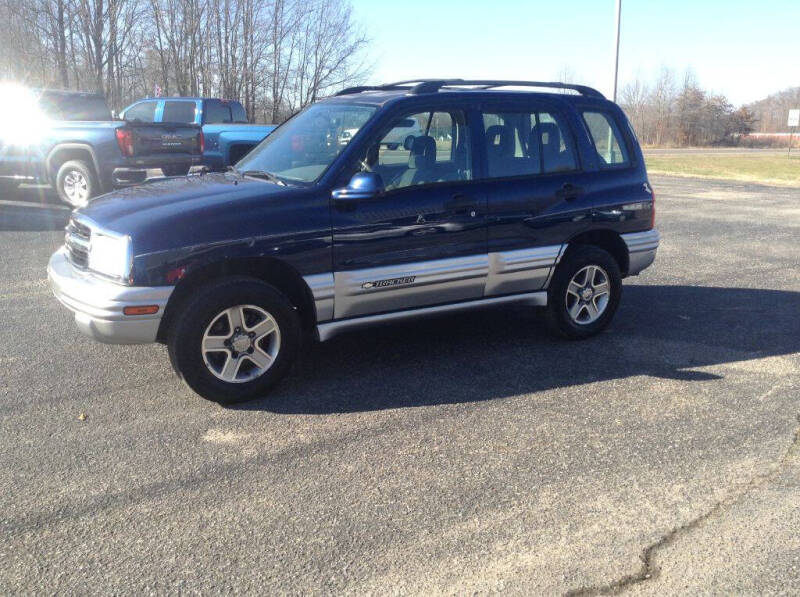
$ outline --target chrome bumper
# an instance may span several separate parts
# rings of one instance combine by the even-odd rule
[[[624,234],[621,235],[628,248],[629,256],[629,262],[628,275],[637,275],[652,264],[655,258],[660,239],[660,234],[655,228],[644,232]]]
[[[47,269],[49,282],[56,298],[66,307],[74,312],[76,324],[82,333],[101,342],[120,344],[150,343],[155,341],[161,318],[168,300],[173,290],[172,286],[154,287],[133,287],[123,286],[75,269],[66,258],[63,247],[51,256]],[[158,305],[158,312],[152,315],[128,316],[122,312],[126,306]]]

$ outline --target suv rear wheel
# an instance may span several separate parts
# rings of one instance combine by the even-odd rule
[[[296,356],[300,340],[300,322],[296,312],[285,296],[272,286],[259,281],[246,278],[224,279],[193,293],[192,299],[181,310],[181,314],[171,327],[168,339],[168,347],[170,359],[178,375],[196,392],[205,398],[225,404],[239,402],[261,397],[287,373]]]
[[[92,167],[82,160],[70,160],[65,162],[59,167],[56,177],[56,190],[60,199],[73,207],[80,207],[86,204],[91,198],[97,194],[99,187],[96,176]]]
[[[580,246],[565,257],[558,266],[548,290],[547,318],[551,328],[558,334],[571,339],[580,339],[594,335],[605,329],[613,318],[620,301],[622,287],[621,276],[618,264],[608,252],[595,246]]]

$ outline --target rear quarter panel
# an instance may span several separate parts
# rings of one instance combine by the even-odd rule
[[[62,148],[74,147],[85,148],[90,152],[94,166],[100,177],[104,187],[110,179],[110,173],[114,168],[124,164],[124,159],[121,153],[116,139],[115,130],[125,124],[120,121],[99,121],[95,122],[63,122],[54,126],[49,130],[46,140],[40,147],[39,161],[40,175],[41,180],[49,180],[50,171],[56,166],[55,154]]]
[[[592,174],[586,188],[591,192],[593,211],[593,229],[608,229],[621,234],[646,230],[650,228],[653,205],[653,193],[648,181],[643,154],[624,113],[614,102],[605,101],[576,101],[573,106],[571,119],[578,138],[584,170]],[[582,115],[582,111],[601,111],[613,116],[623,136],[631,161],[629,165],[617,167],[602,167]]]

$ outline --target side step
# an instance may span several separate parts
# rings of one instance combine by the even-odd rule
[[[317,325],[319,340],[323,342],[344,331],[386,322],[390,322],[405,319],[429,316],[438,314],[496,305],[514,303],[521,303],[533,306],[547,306],[547,291],[541,291],[529,293],[480,299],[457,303],[418,308],[395,312],[365,316],[356,318],[325,322]]]

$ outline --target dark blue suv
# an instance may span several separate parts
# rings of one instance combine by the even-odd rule
[[[98,340],[115,343],[165,342],[177,373],[198,393],[215,401],[232,402],[261,396],[288,371],[307,332],[323,341],[344,330],[386,321],[514,302],[544,307],[553,330],[570,339],[586,338],[607,327],[620,302],[622,278],[639,273],[653,262],[660,237],[654,227],[654,199],[639,146],[623,111],[596,91],[584,86],[521,81],[425,80],[349,89],[310,106],[279,127],[230,171],[169,179],[108,194],[73,212],[64,247],[52,256],[48,270],[54,293],[73,312],[79,329]]]

